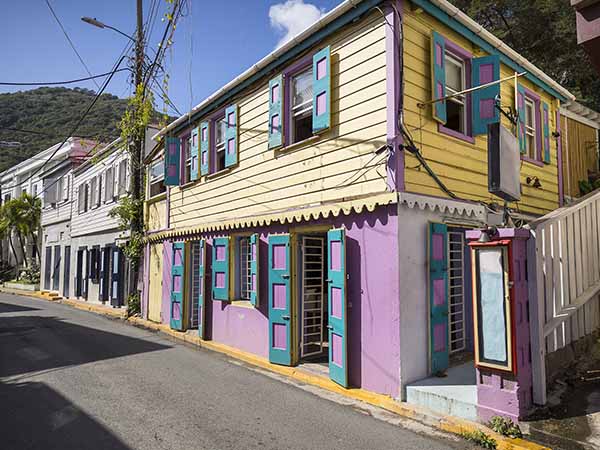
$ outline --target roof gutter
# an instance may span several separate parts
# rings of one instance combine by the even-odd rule
[[[429,0],[435,5],[445,12],[449,16],[453,18],[494,47],[496,49],[526,69],[530,73],[546,83],[570,101],[574,101],[576,98],[572,93],[558,83],[536,66],[518,53],[480,25],[467,15],[451,4],[446,0]]]
[[[266,56],[254,65],[230,82],[215,92],[187,113],[177,119],[162,129],[152,137],[153,141],[158,139],[191,118],[196,112],[205,107],[235,86],[255,74],[304,40],[306,38],[315,32],[321,29],[359,4],[364,0],[346,0],[340,4],[320,19]]]

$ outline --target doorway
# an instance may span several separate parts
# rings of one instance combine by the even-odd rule
[[[70,262],[71,255],[70,251],[71,247],[69,246],[65,246],[64,251],[64,262],[63,285],[63,297],[68,298],[70,297],[70,268],[71,260]]]

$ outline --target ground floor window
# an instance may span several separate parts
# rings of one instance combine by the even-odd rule
[[[236,298],[249,301],[250,299],[250,293],[252,290],[251,257],[251,251],[250,236],[237,237],[234,243],[235,267],[235,289]]]

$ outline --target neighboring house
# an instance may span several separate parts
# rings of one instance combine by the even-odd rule
[[[567,203],[582,195],[580,184],[585,181],[600,179],[599,137],[600,123],[600,114],[576,102],[570,102],[561,107],[561,138],[563,149],[563,176],[564,198]]]
[[[148,229],[142,309],[144,317],[181,330],[198,329],[199,335],[277,363],[312,370],[320,365],[328,369],[330,378],[341,385],[358,387],[432,407],[426,385],[447,385],[440,409],[462,402],[466,405],[450,411],[471,418],[477,415],[476,372],[472,357],[475,344],[471,291],[473,279],[465,232],[501,221],[501,200],[488,192],[488,125],[500,123],[513,132],[516,166],[520,166],[519,203],[510,203],[512,220],[525,222],[560,207],[562,188],[562,144],[558,137],[561,103],[573,101],[575,96],[445,0],[384,1],[354,0],[342,4],[168,126],[155,136],[164,144],[148,154],[145,218]],[[459,367],[462,379],[429,377]],[[498,102],[504,111],[516,113],[515,125],[495,107]],[[485,88],[444,99],[448,95],[486,84]]]
[[[70,250],[71,232],[71,221],[74,204],[73,173],[74,169],[86,160],[97,144],[91,141],[85,141],[78,138],[70,138],[39,174],[41,181],[41,188],[38,194],[42,201],[41,226],[41,240],[42,250],[40,272],[40,284],[42,289],[58,292],[68,298],[71,287],[70,266],[71,254]],[[35,158],[39,159],[41,154],[37,154]]]
[[[597,72],[600,73],[600,0],[570,0],[571,5],[576,9],[576,16],[577,36],[578,44],[582,45],[589,56],[592,63],[596,68]]]

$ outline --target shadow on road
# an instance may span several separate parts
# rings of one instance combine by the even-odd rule
[[[4,303],[0,302],[0,314],[5,313],[23,312],[27,311],[31,311],[40,310],[37,308],[35,308],[23,306],[15,304]]]
[[[0,400],[1,408],[0,433],[2,441],[1,447],[6,450],[29,449],[39,449],[48,450],[53,449],[102,450],[107,449],[126,450],[130,448],[104,426],[88,415],[67,399],[44,383],[34,382],[13,383],[0,383]]]
[[[0,377],[14,376],[20,374],[82,364],[130,355],[156,351],[169,348],[169,346],[76,324],[53,317],[26,315],[0,317]]]

